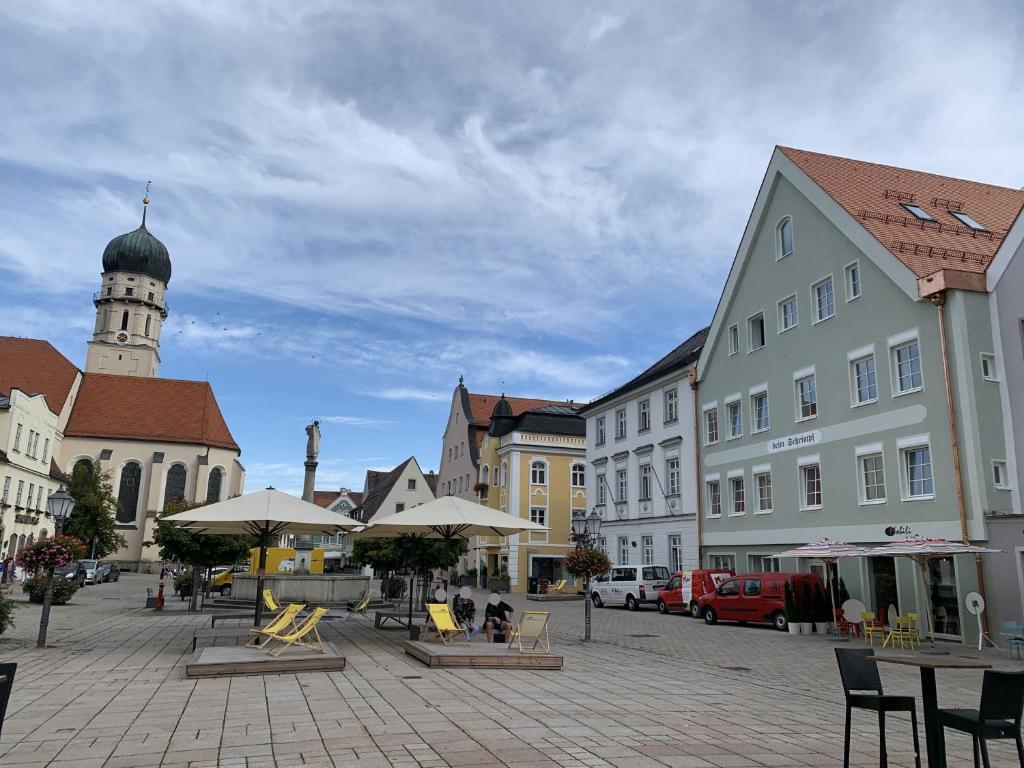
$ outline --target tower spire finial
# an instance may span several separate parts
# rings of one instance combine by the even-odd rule
[[[149,202],[150,204],[149,192],[151,181],[147,179],[146,186],[146,191],[143,200],[142,200],[144,208],[143,210],[142,225],[144,228],[146,221],[146,214]]]

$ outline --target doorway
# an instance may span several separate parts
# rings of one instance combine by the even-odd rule
[[[553,584],[563,578],[562,558],[548,557],[531,557],[531,570],[530,577],[538,579],[546,579],[549,584]]]
[[[876,615],[881,611],[885,612],[891,604],[896,607],[897,613],[900,610],[896,576],[896,566],[894,557],[870,557],[870,578],[872,593],[874,600],[873,604]]]
[[[951,556],[927,560],[927,582],[935,635],[951,639],[960,639],[962,632],[960,610],[956,580],[955,559]]]

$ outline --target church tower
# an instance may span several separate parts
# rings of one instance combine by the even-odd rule
[[[149,377],[157,377],[159,362],[159,342],[162,324],[168,315],[165,294],[171,275],[171,264],[167,248],[146,229],[146,212],[149,201],[148,194],[143,200],[144,207],[142,223],[137,230],[114,237],[105,248],[102,259],[103,268],[100,290],[92,297],[96,308],[96,322],[93,337],[88,346],[86,372]]]

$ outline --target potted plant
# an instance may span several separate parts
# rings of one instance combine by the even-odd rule
[[[786,581],[784,585],[784,609],[789,633],[795,635],[800,634],[799,614],[797,610],[793,588],[790,582]]]
[[[474,567],[469,567],[460,577],[459,582],[460,586],[467,586],[474,587],[477,583],[477,569]]]
[[[819,634],[828,634],[829,630],[829,626],[833,619],[829,617],[830,608],[825,595],[825,591],[820,584],[816,584],[814,588],[813,599],[813,611],[815,627],[815,631]]]
[[[800,588],[798,606],[801,629],[801,634],[812,634],[814,617],[812,597],[809,584],[805,581]]]
[[[489,580],[488,588],[493,592],[508,592],[510,588],[510,580],[507,567],[502,566],[494,576]]]

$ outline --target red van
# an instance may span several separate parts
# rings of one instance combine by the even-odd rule
[[[701,616],[698,600],[703,595],[714,591],[719,584],[736,575],[734,571],[722,569],[707,569],[709,570],[677,571],[658,595],[658,609],[660,613],[684,612],[698,618]]]
[[[799,595],[805,581],[813,595],[816,586],[825,587],[817,574],[797,573],[763,572],[745,574],[727,580],[718,585],[714,592],[703,595],[698,601],[705,622],[711,626],[720,620],[757,623],[772,623],[777,630],[785,631],[788,627],[784,603],[784,583],[789,582],[795,595]]]

